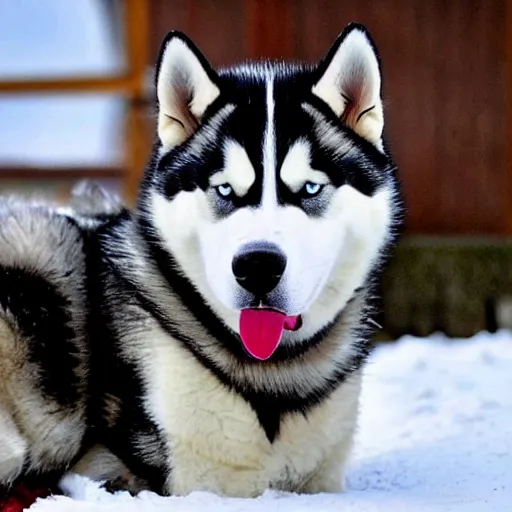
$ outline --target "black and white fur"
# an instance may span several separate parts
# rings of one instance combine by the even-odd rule
[[[71,470],[109,481],[109,486],[181,495],[200,490],[235,496],[256,496],[269,487],[300,492],[340,491],[356,428],[362,366],[369,349],[373,285],[401,218],[396,169],[384,146],[380,67],[374,46],[365,28],[354,24],[347,27],[318,66],[266,62],[249,64],[215,72],[186,35],[172,31],[163,43],[157,67],[158,139],[141,187],[137,208],[132,212],[92,190],[67,210],[4,200],[0,214],[0,483],[5,487],[32,474]],[[260,306],[302,317],[302,327],[286,332],[273,357],[262,362],[246,354],[237,331],[241,309]],[[286,268],[274,290],[258,298],[239,284],[232,271],[233,258],[248,244],[272,244],[286,260]],[[106,200],[105,206],[95,207],[95,197]]]

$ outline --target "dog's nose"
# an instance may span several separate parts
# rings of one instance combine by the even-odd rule
[[[286,257],[276,244],[265,242],[252,242],[242,247],[233,259],[232,266],[233,273],[238,283],[248,291],[258,297],[262,297],[272,291],[278,284],[286,268]]]

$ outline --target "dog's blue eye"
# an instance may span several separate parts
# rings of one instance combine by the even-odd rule
[[[315,183],[309,182],[307,182],[304,187],[304,195],[307,197],[313,197],[319,194],[323,188],[323,185]]]
[[[232,187],[227,184],[223,184],[216,187],[216,189],[217,193],[223,198],[228,198],[232,195],[233,191]]]

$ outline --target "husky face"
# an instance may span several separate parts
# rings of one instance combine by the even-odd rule
[[[158,123],[159,141],[153,166],[146,181],[142,202],[163,244],[174,257],[183,272],[227,325],[236,330],[241,310],[265,308],[295,320],[285,336],[287,343],[310,336],[334,319],[358,286],[362,285],[389,239],[395,216],[394,196],[396,188],[393,163],[384,151],[382,142],[383,116],[380,94],[381,83],[378,59],[368,33],[360,25],[351,25],[342,33],[322,62],[316,67],[261,63],[214,72],[190,40],[180,33],[170,33],[163,44],[157,69]]]

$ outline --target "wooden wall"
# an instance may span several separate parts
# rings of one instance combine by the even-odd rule
[[[182,30],[192,38],[214,65],[223,65],[254,57],[281,57],[314,61],[323,55],[343,27],[350,21],[359,21],[369,28],[379,48],[383,62],[387,138],[401,170],[408,210],[407,227],[409,233],[462,234],[509,234],[512,230],[512,173],[507,146],[506,50],[507,26],[506,0],[155,0],[151,0],[152,17],[151,50],[154,58],[161,40],[170,28]]]

